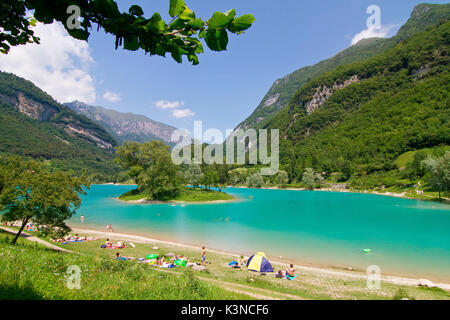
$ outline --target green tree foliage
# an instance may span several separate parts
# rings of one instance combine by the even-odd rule
[[[128,171],[130,177],[132,177],[138,186],[139,191],[145,193],[153,199],[162,199],[178,193],[181,185],[181,178],[178,172],[178,167],[172,162],[169,147],[161,141],[153,141],[142,144],[135,142],[128,142],[117,148],[117,155],[115,162]]]
[[[56,170],[73,170],[79,175],[85,168],[93,180],[102,181],[112,181],[119,170],[113,163],[113,149],[107,149],[99,147],[96,140],[89,140],[86,136],[68,133],[68,125],[79,128],[104,142],[113,146],[117,145],[114,139],[101,127],[85,117],[77,114],[68,108],[58,103],[51,97],[29,81],[8,73],[0,72],[0,151],[10,155],[16,155],[46,161]],[[37,104],[36,110],[42,113],[41,119],[34,119],[20,112],[14,104],[19,94],[27,98],[30,104]]]
[[[450,15],[450,4],[420,4],[415,7],[412,16],[393,38],[376,38],[364,39],[337,54],[331,58],[320,62],[315,65],[304,67],[276,81],[272,86],[253,113],[243,122],[238,126],[244,128],[263,128],[270,122],[272,117],[283,108],[288,105],[290,100],[301,87],[312,79],[331,71],[337,68],[354,62],[366,60],[391,48],[407,38],[412,36],[416,33],[425,31],[429,27],[437,23],[443,19],[448,19]],[[273,101],[275,97],[277,101],[269,105],[268,101]]]
[[[414,183],[414,181],[425,174],[425,171],[422,165],[422,163],[427,157],[427,153],[423,151],[419,151],[415,153],[413,157],[413,161],[407,164],[406,169],[406,174],[409,179],[410,179],[411,183]]]
[[[200,165],[192,164],[190,164],[184,175],[185,177],[186,182],[194,187],[198,187],[199,186],[201,182],[203,177],[203,173],[201,168]]]
[[[441,196],[441,192],[448,192],[450,189],[450,152],[446,152],[444,156],[437,159],[430,157],[421,162],[424,169],[428,172],[427,182],[429,187],[434,190],[439,192],[439,199]]]
[[[51,172],[41,163],[32,160],[28,161],[24,161],[17,157],[15,158],[0,158],[0,172],[2,180],[1,185],[2,189],[0,195],[0,206],[4,211],[2,218],[3,221],[12,221],[21,220],[22,224],[12,243],[15,243],[22,232],[26,224],[31,220],[38,225],[46,226],[43,231],[49,234],[56,233],[63,234],[68,231],[65,221],[73,216],[78,208],[80,207],[81,201],[79,194],[85,194],[83,187],[89,187],[89,184],[85,176],[75,176],[68,172],[55,171]]]
[[[218,172],[214,166],[210,165],[208,165],[203,169],[204,173],[202,178],[200,182],[205,188],[207,190],[212,187],[218,187],[220,182],[220,178]]]
[[[264,184],[264,180],[263,176],[259,173],[255,173],[248,177],[247,178],[246,183],[248,187],[255,188],[261,188]]]
[[[288,171],[291,181],[299,176],[301,168],[309,168],[329,174],[338,173],[341,182],[350,179],[381,173],[386,175],[386,183],[392,184],[398,175],[387,173],[398,169],[394,162],[404,152],[449,145],[450,139],[450,119],[448,111],[450,86],[449,51],[449,42],[450,22],[444,21],[424,32],[416,34],[383,53],[367,60],[336,69],[306,83],[291,100],[290,105],[278,113],[265,128],[280,129],[280,135],[289,141],[285,148],[281,142],[280,153],[281,165]],[[316,93],[335,86],[338,88],[314,111],[308,112],[306,107]],[[356,76],[359,80],[342,88],[343,83]],[[352,186],[360,188],[369,187],[359,183]],[[382,179],[378,179],[378,187],[383,185]]]
[[[324,179],[321,174],[317,173],[316,174],[312,168],[306,168],[306,169],[302,176],[302,182],[307,186],[309,190],[312,190],[317,187],[320,187]]]
[[[288,175],[286,171],[280,170],[275,177],[274,182],[277,185],[284,185],[288,183],[289,181]]]
[[[168,23],[162,19],[161,14],[156,12],[149,18],[144,17],[143,9],[137,5],[131,6],[127,12],[121,12],[116,2],[112,0],[3,0],[1,5],[0,24],[0,49],[2,53],[8,53],[11,46],[21,45],[31,42],[39,43],[39,39],[35,37],[32,27],[36,22],[51,23],[55,21],[61,22],[72,37],[82,40],[88,40],[92,29],[95,25],[106,32],[115,36],[115,47],[133,51],[142,50],[146,53],[165,57],[168,52],[176,62],[182,63],[182,56],[186,56],[192,64],[198,64],[198,54],[205,52],[200,39],[204,39],[208,47],[214,51],[221,51],[226,50],[228,42],[228,33],[239,34],[251,27],[255,19],[250,13],[237,18],[235,8],[225,12],[215,12],[211,18],[205,21],[197,17],[193,10],[188,8],[183,0],[170,0],[169,11],[171,19]],[[80,7],[81,20],[80,28],[71,28],[67,22],[73,13],[67,9],[73,5]],[[27,11],[35,11],[32,18],[26,17]]]

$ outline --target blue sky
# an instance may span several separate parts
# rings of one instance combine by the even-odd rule
[[[102,32],[93,32],[87,46],[77,51],[78,63],[89,65],[80,76],[89,80],[91,103],[120,111],[143,114],[155,120],[183,128],[192,129],[193,120],[202,120],[205,128],[232,129],[252,113],[274,81],[304,66],[311,65],[328,58],[350,46],[353,37],[365,29],[368,16],[366,12],[367,7],[375,4],[381,8],[381,20],[383,27],[390,30],[384,35],[392,36],[409,17],[413,7],[424,1],[406,0],[368,0],[320,0],[310,1],[288,0],[273,1],[265,0],[186,0],[187,5],[201,18],[207,19],[216,11],[225,11],[231,8],[237,9],[238,15],[252,13],[256,19],[254,26],[241,36],[232,35],[226,52],[216,53],[207,49],[205,54],[200,56],[200,65],[194,66],[187,62],[179,65],[169,57],[165,59],[157,56],[149,57],[140,52],[131,52],[119,49],[115,51],[113,37]],[[169,0],[135,1],[118,0],[119,6],[124,12],[133,4],[141,5],[147,17],[156,11],[160,12],[167,21]],[[33,67],[26,67],[27,71],[19,72],[16,63],[14,68],[0,60],[0,68],[30,79],[50,93],[59,90],[55,84],[47,83],[45,79],[39,79],[39,69],[27,77]],[[169,101],[179,105],[178,110],[189,110],[196,115],[176,119],[173,115],[173,109],[157,108],[156,101]],[[67,59],[61,59],[70,70],[74,64],[70,60],[73,53],[69,53]],[[74,97],[66,93],[55,96],[61,100],[69,100]],[[75,81],[66,85],[74,88],[83,81]],[[43,55],[40,62],[54,59]],[[446,1],[428,1],[432,3],[446,3]],[[53,43],[49,50],[55,52]],[[64,80],[64,70],[59,70]]]

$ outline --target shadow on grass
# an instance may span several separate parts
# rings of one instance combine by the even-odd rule
[[[34,290],[31,286],[21,287],[17,285],[11,285],[7,284],[7,285],[0,284],[0,300],[41,300],[43,299],[42,295],[41,295],[34,291]]]

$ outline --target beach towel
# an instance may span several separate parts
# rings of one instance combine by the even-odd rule
[[[233,261],[228,264],[230,266],[234,266],[238,264],[236,261]]]
[[[297,278],[298,275],[296,275],[293,277],[292,277],[288,275],[284,278],[287,280],[295,280],[293,279]]]
[[[135,245],[133,243],[129,242],[129,245],[133,248],[135,248]]]

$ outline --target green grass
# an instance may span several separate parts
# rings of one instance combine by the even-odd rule
[[[234,197],[226,193],[211,190],[188,188],[183,188],[176,196],[159,199],[151,199],[147,194],[139,193],[137,189],[128,192],[120,196],[119,199],[126,201],[134,201],[146,199],[147,200],[167,201],[188,202],[198,202],[221,201],[230,201],[234,199]]]
[[[124,299],[128,300],[139,299],[151,300],[156,299],[168,299],[172,300],[185,299],[205,300],[214,299],[248,299],[248,296],[229,292],[199,280],[187,269],[180,275],[157,271],[146,265],[131,261],[124,262],[115,260],[111,257],[107,257],[97,252],[83,252],[79,254],[60,253],[32,243],[21,238],[16,246],[10,244],[11,236],[0,231],[0,299],[22,299],[26,300],[51,299]],[[67,268],[72,265],[77,265],[81,270],[81,288],[77,290],[72,290],[67,287]]]
[[[106,241],[102,239],[82,243],[56,244],[78,254],[57,253],[21,239],[16,247],[8,243],[13,237],[0,231],[0,299],[249,299],[241,293],[225,291],[209,281],[220,281],[228,286],[245,285],[247,289],[240,288],[241,292],[257,293],[262,289],[267,290],[266,296],[274,298],[289,299],[284,293],[308,299],[397,299],[407,297],[418,300],[425,299],[450,299],[449,292],[439,289],[432,289],[407,286],[401,286],[383,282],[380,291],[367,290],[365,280],[356,280],[305,270],[298,270],[299,276],[295,281],[280,280],[271,275],[262,275],[242,269],[237,270],[229,267],[227,263],[236,258],[207,250],[207,271],[191,271],[187,268],[179,267],[163,272],[156,270],[149,266],[132,261],[123,262],[114,260],[115,250],[99,248]],[[166,255],[170,252],[186,255],[193,262],[201,262],[200,249],[159,243],[135,243],[135,248],[129,247],[120,250],[121,255],[139,258],[151,254]],[[67,267],[71,265],[78,265],[82,271],[81,290],[70,290],[66,287]],[[282,265],[273,264],[274,269],[278,270]]]

